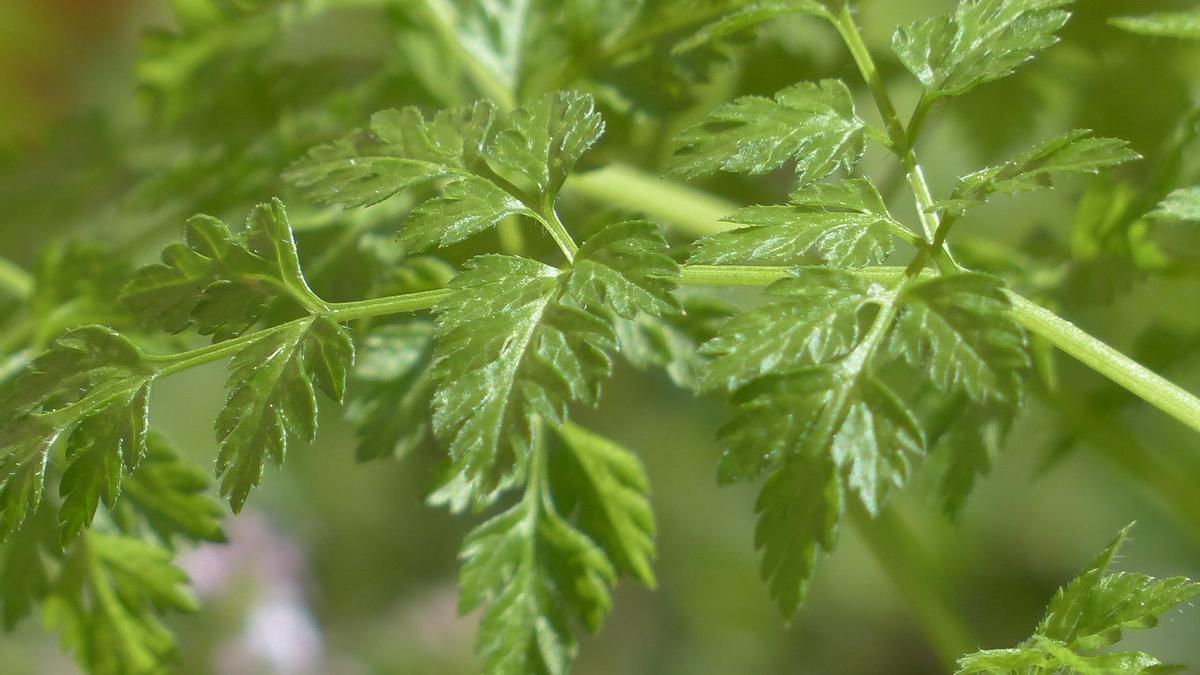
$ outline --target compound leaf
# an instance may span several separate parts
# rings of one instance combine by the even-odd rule
[[[803,268],[794,273],[796,278],[776,282],[766,291],[775,301],[737,315],[722,326],[717,336],[703,347],[703,353],[711,358],[702,383],[708,389],[722,388],[733,391],[755,379],[783,367],[805,364],[814,365],[828,362],[845,355],[858,342],[860,335],[859,310],[870,301],[872,290],[868,283],[847,272],[820,268]]]
[[[902,296],[903,307],[890,342],[890,351],[906,361],[944,392],[962,391],[975,401],[1018,401],[1020,394],[1020,371],[1030,364],[1025,332],[1007,313],[1010,305],[999,279],[979,273],[958,273],[915,283]]]
[[[459,291],[435,309],[437,317],[434,375],[439,383],[434,399],[434,430],[481,500],[486,501],[507,478],[521,471],[528,453],[536,420],[562,421],[569,402],[593,403],[598,397],[600,380],[608,375],[612,365],[608,354],[616,345],[610,321],[562,302],[565,283],[559,270],[530,259],[487,254],[473,259],[450,286]]]
[[[675,171],[691,178],[720,171],[736,173],[763,174],[778,169],[789,161],[795,161],[797,174],[803,184],[816,182],[841,167],[849,169],[855,165],[864,151],[864,123],[856,115],[852,97],[845,84],[837,80],[824,80],[818,83],[801,83],[778,92],[773,99],[754,96],[743,97],[717,108],[700,124],[684,131],[680,136],[673,166]]]
[[[649,483],[642,463],[634,453],[610,440],[571,423],[555,427],[555,432],[561,443],[559,450],[551,455],[550,466],[555,503],[564,516],[576,515],[578,529],[599,545],[617,569],[631,574],[650,587],[656,585],[653,570],[655,522],[649,499]]]
[[[467,537],[460,555],[464,562],[460,575],[460,610],[466,612],[488,604],[480,623],[476,647],[487,672],[505,675],[566,675],[577,648],[571,622],[577,619],[594,632],[611,607],[610,586],[615,582],[616,570],[599,547],[558,515],[549,497],[534,486],[516,506],[479,526]]]
[[[1070,13],[1064,9],[1074,0],[960,0],[954,12],[919,21],[897,31],[893,39],[893,49],[905,67],[925,85],[928,96],[936,97],[960,95],[978,86],[1007,76],[1036,55],[1058,41],[1056,34],[1068,21]]]
[[[316,434],[317,408],[315,385],[333,400],[341,402],[347,370],[353,362],[354,348],[348,333],[333,321],[323,317],[308,317],[273,329],[235,355],[231,363],[226,402],[217,419],[216,431],[219,448],[216,465],[222,495],[228,498],[234,511],[240,511],[250,490],[261,481],[265,463],[269,459],[277,465],[283,463],[289,438],[312,441]]]
[[[1009,162],[980,170],[961,178],[951,199],[941,205],[950,212],[961,213],[971,206],[985,201],[994,194],[1013,194],[1051,187],[1054,178],[1067,176],[1095,174],[1104,169],[1139,159],[1140,155],[1130,149],[1125,141],[1111,138],[1095,138],[1090,130],[1075,130],[1040,144]]]
[[[85,669],[98,675],[161,672],[176,655],[175,638],[154,613],[164,610],[191,612],[198,608],[197,600],[185,589],[186,575],[172,564],[170,552],[146,542],[127,537],[89,533],[68,554],[62,571],[44,605],[45,622],[59,631],[64,649],[72,652]]]

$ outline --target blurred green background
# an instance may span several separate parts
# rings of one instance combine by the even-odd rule
[[[1120,566],[1152,574],[1200,576],[1200,438],[1077,365],[1060,358],[1055,387],[1037,385],[994,473],[980,484],[957,523],[946,520],[921,480],[900,496],[882,527],[908,529],[901,564],[844,527],[837,551],[822,561],[810,600],[790,626],[780,619],[756,573],[752,489],[716,487],[714,432],[723,414],[717,401],[697,400],[660,375],[621,366],[598,410],[584,412],[586,424],[636,449],[648,467],[659,524],[658,590],[623,583],[603,632],[583,642],[576,673],[593,674],[942,673],[936,635],[921,617],[919,585],[949,599],[970,647],[1008,647],[1029,635],[1055,588],[1069,579],[1126,523],[1140,521]],[[469,93],[463,77],[405,15],[406,1],[220,2],[222,20],[180,21],[165,0],[0,0],[0,255],[29,270],[57,243],[80,240],[112,247],[112,265],[149,262],[193,212],[205,211],[237,221],[252,203],[280,194],[300,216],[302,254],[336,270],[319,281],[334,299],[362,297],[363,284],[337,269],[347,218],[317,209],[281,184],[279,171],[311,145],[362,124],[374,109],[414,103],[437,108]],[[318,445],[294,448],[283,470],[271,470],[242,515],[228,522],[231,544],[181,553],[206,608],[198,615],[171,619],[182,643],[181,673],[453,674],[473,672],[473,618],[456,615],[456,550],[471,522],[422,505],[437,462],[432,448],[401,461],[355,462],[353,433],[328,404]],[[1164,141],[1184,132],[1200,86],[1200,46],[1128,36],[1105,25],[1108,16],[1189,3],[1084,0],[1062,44],[1009,80],[986,87],[934,115],[921,155],[936,189],[946,192],[955,177],[1066,129],[1082,127],[1129,140],[1149,160],[1110,180],[1071,183],[1055,193],[995,201],[959,227],[961,251],[1119,348],[1137,356],[1192,391],[1200,391],[1200,301],[1195,232],[1157,232],[1152,246],[1131,223],[1104,223],[1077,207],[1082,194],[1101,205],[1123,187],[1152,181]],[[832,34],[811,22],[785,19],[696,68],[705,85],[693,99],[633,100],[654,114],[632,115],[608,101],[609,138],[594,160],[623,159],[657,171],[670,132],[720,100],[744,93],[769,93],[796,80],[855,74]],[[222,397],[222,371],[214,366],[167,382],[154,404],[154,424],[202,465],[213,458],[212,420]],[[861,20],[902,102],[918,93],[885,49],[893,27],[952,4],[933,0],[861,2]],[[31,622],[0,638],[0,672],[15,675],[75,672],[54,641]],[[1191,609],[1130,640],[1130,646],[1200,670],[1200,611]],[[724,179],[703,186],[742,203],[780,201],[791,186],[779,176],[759,181]],[[386,235],[400,220],[382,205],[365,228]],[[1196,181],[1194,144],[1187,144],[1177,181]],[[883,182],[896,178],[881,155],[865,165]]]

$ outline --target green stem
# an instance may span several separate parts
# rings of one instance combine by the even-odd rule
[[[843,39],[872,95],[883,120],[893,151],[901,162],[916,200],[918,216],[931,254],[936,251],[936,258],[947,270],[956,267],[947,249],[937,241],[940,233],[942,240],[946,236],[937,215],[935,201],[913,147],[916,140],[915,129],[906,129],[898,114],[890,95],[880,76],[872,56],[862,37],[848,4],[835,16],[834,25]],[[923,101],[913,116],[918,128],[925,115],[922,109],[926,105]],[[919,259],[922,266],[927,259]]]
[[[0,288],[9,295],[17,299],[27,299],[33,291],[34,282],[32,276],[16,265],[4,258],[0,258]]]
[[[891,508],[886,509],[873,518],[857,505],[849,509],[857,531],[881,567],[912,608],[925,634],[929,636],[939,659],[948,672],[953,672],[958,657],[978,649],[980,642],[959,618],[950,599],[945,592],[945,574],[939,570],[917,540],[908,524]]]
[[[707,236],[731,229],[732,225],[721,221],[740,207],[736,204],[684,185],[663,179],[633,166],[618,163],[590,172],[573,176],[566,182],[566,190],[601,204],[618,204],[627,209],[642,213],[651,218],[668,224],[680,231],[696,237]]]
[[[1141,365],[1078,327],[1069,321],[1035,304],[1021,296],[1010,292],[1009,297],[1012,303],[1012,316],[1031,332],[1043,337],[1063,351],[1107,378],[1194,430],[1200,432],[1200,399],[1173,383]]]
[[[329,317],[341,324],[359,319],[394,314],[419,311],[432,308],[455,293],[453,289],[439,289],[428,291],[361,301],[331,304]]]
[[[1012,305],[1011,316],[1033,334],[1039,335],[1063,351],[1190,428],[1200,432],[1200,399],[1079,328],[1071,322],[1011,291],[1005,291]],[[762,287],[791,276],[791,267],[713,266],[689,266],[683,267],[681,284],[691,286],[731,286]],[[852,271],[857,275],[884,283],[904,275],[906,270],[900,267],[873,267]]]
[[[543,210],[543,216],[540,220],[547,231],[562,251],[569,262],[573,262],[578,250],[578,246],[562,222],[552,204],[546,206]]]
[[[146,361],[157,367],[157,376],[163,377],[233,356],[250,345],[273,334],[287,330],[304,321],[310,321],[311,316],[296,320],[244,335],[228,340],[178,354],[168,355],[145,355]]]

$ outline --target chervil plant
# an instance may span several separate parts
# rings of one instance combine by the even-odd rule
[[[1069,0],[963,0],[947,12],[896,29],[888,56],[865,43],[854,3],[835,0],[641,0],[349,2],[178,0],[178,31],[152,37],[138,71],[153,112],[138,185],[115,208],[142,223],[144,240],[199,206],[222,217],[192,215],[158,262],[133,270],[133,253],[75,244],[47,250],[34,274],[3,268],[11,302],[0,396],[0,605],[9,628],[37,609],[84,669],[97,674],[170,671],[177,648],[163,614],[198,609],[172,553],[181,542],[222,541],[222,506],[209,496],[209,479],[152,429],[153,390],[166,378],[215,362],[226,363],[225,397],[215,421],[215,488],[237,514],[292,449],[315,440],[320,409],[340,405],[358,433],[358,459],[405,458],[432,444],[443,461],[427,500],[476,522],[460,548],[459,609],[480,612],[476,651],[484,673],[568,673],[583,632],[601,629],[622,575],[654,587],[656,522],[647,474],[637,452],[588,428],[580,411],[598,405],[617,362],[664,371],[677,386],[724,402],[718,481],[757,485],[755,543],[768,593],[787,620],[801,610],[815,570],[848,524],[894,537],[883,517],[890,497],[923,472],[951,518],[990,469],[1030,397],[1061,415],[1064,441],[1093,432],[1118,445],[1126,436],[1104,432],[1103,402],[1085,406],[1060,385],[1057,349],[1193,431],[1200,431],[1200,400],[1051,311],[1119,291],[1124,279],[1196,273],[1191,253],[1175,245],[1200,218],[1200,188],[1190,186],[1198,113],[1184,113],[1177,135],[1147,149],[1085,129],[1058,128],[937,190],[922,166],[923,142],[944,112],[1055,48],[1073,15],[1097,11]],[[1200,593],[1196,583],[1106,571],[1126,533],[1055,597],[1034,636],[1016,648],[980,651],[957,661],[961,673],[1147,673],[1161,665],[1142,651],[1099,651]],[[841,42],[849,65],[769,92],[722,99],[720,79],[747,32],[792,24]],[[308,64],[291,69],[268,57],[289,31],[343,5],[385,5],[395,54],[366,76]],[[1080,205],[1068,251],[954,236],[992,201],[1063,185]],[[1196,12],[1117,18],[1110,29],[1169,38],[1200,38]],[[1198,521],[1192,475],[1139,473],[1182,518]],[[739,206],[711,193],[725,182],[769,182],[787,199]],[[226,108],[265,88],[285,91],[278,108],[231,115]],[[1138,161],[1154,166],[1142,180],[1116,172]],[[250,203],[244,224],[226,215]]]

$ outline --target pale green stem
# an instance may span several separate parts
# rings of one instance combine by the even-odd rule
[[[34,284],[32,276],[16,265],[4,258],[0,258],[0,286],[6,294],[17,299],[25,299],[32,293]]]
[[[627,209],[642,213],[654,220],[668,224],[682,232],[698,237],[707,236],[733,228],[721,220],[738,209],[737,204],[658,177],[632,166],[618,163],[589,172],[572,176],[566,183],[565,190],[600,204],[617,204]]]

